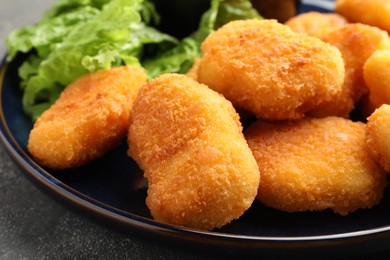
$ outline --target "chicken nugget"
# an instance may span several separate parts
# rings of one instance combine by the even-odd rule
[[[369,118],[368,116],[366,138],[369,150],[369,151],[374,157],[384,168],[388,172],[390,172],[390,109],[390,105],[384,104],[374,111],[374,112]]]
[[[350,22],[367,24],[370,25],[375,26],[387,31],[390,31],[390,0],[336,0],[335,12],[342,15],[347,18]]]
[[[201,60],[201,58],[196,58],[192,66],[188,72],[186,73],[186,77],[187,76],[195,80],[197,80],[197,73]]]
[[[255,114],[257,118],[262,118],[272,120],[303,118],[305,112],[321,104],[333,99],[341,90],[344,79],[344,64],[339,50],[333,46],[313,37],[293,32],[288,27],[273,20],[253,20],[234,21],[227,24],[208,36],[202,45],[203,56],[198,69],[198,81],[221,93],[237,107],[247,110]]]
[[[291,28],[294,32],[301,33],[309,34],[310,35],[319,31],[333,30],[344,25],[348,23],[347,19],[340,15],[333,13],[323,13],[312,11],[311,12],[303,13],[293,17],[286,21],[285,25]]]
[[[390,104],[390,50],[378,50],[373,53],[367,60],[364,66],[364,80],[368,88],[369,92],[369,100],[375,109],[379,107],[383,104]]]
[[[373,158],[369,156],[365,141],[365,124],[360,122],[353,122],[347,119],[335,117],[319,118],[307,118],[301,120],[288,122],[268,123],[258,121],[246,130],[245,135],[261,170],[262,175],[257,198],[267,206],[287,212],[316,211],[331,209],[336,213],[344,215],[361,208],[369,208],[379,203],[386,185],[386,174]]]
[[[131,123],[128,134],[129,156],[135,159],[144,171],[149,183],[146,203],[149,208],[154,219],[161,222],[193,228],[209,230],[220,227],[239,217],[250,207],[256,196],[260,177],[259,171],[255,160],[242,133],[242,128],[238,116],[231,103],[218,93],[184,75],[172,74],[165,74],[149,82],[142,87],[136,99],[131,116]]]
[[[27,147],[32,155],[41,165],[54,169],[63,169],[81,166],[100,156],[120,143],[126,135],[129,124],[129,114],[134,100],[140,87],[147,79],[146,73],[138,67],[125,66],[102,70],[83,76],[72,83],[64,90],[57,101],[39,117],[30,133]]]
[[[335,46],[341,51],[345,66],[345,80],[343,85],[343,89],[340,95],[330,102],[322,105],[311,111],[308,115],[317,117],[338,116],[348,118],[351,112],[355,107],[356,103],[365,95],[369,92],[363,77],[363,67],[366,61],[375,50],[390,49],[390,39],[387,32],[372,26],[360,24],[347,24],[337,29],[321,33],[316,36],[322,40]]]

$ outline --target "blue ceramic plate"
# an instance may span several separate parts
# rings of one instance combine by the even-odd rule
[[[307,254],[322,252],[324,254],[357,254],[361,252],[375,252],[388,249],[390,240],[390,195],[388,191],[379,205],[369,210],[361,210],[344,217],[334,214],[330,211],[290,214],[266,208],[256,201],[252,207],[239,219],[218,230],[207,232],[158,223],[153,220],[145,204],[146,188],[141,188],[144,182],[141,171],[135,162],[126,156],[126,147],[125,143],[102,158],[76,170],[56,171],[45,169],[35,163],[27,151],[26,146],[29,132],[32,126],[30,119],[23,114],[17,69],[23,60],[22,55],[8,65],[4,59],[1,65],[0,84],[1,103],[0,108],[0,137],[4,145],[15,160],[35,182],[65,203],[107,223],[112,224],[135,235],[149,236],[156,240],[173,241],[180,243],[186,243],[192,246],[219,247],[232,251],[241,249],[273,255],[299,252]],[[304,1],[300,11],[317,10],[324,11],[332,6],[332,1],[308,1]]]

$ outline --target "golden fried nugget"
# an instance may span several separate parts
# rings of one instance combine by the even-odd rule
[[[320,106],[307,114],[315,117],[338,116],[348,118],[351,111],[355,108],[355,104],[360,100],[363,95],[367,94],[368,90],[363,77],[363,67],[366,61],[375,50],[390,49],[390,39],[388,34],[384,31],[372,26],[360,24],[346,24],[343,27],[317,35],[322,40],[335,46],[341,51],[345,65],[345,81],[343,86],[343,90],[339,96],[327,104]]]
[[[334,117],[326,118],[307,118],[297,121],[272,123],[256,122],[246,130],[245,135],[261,170],[262,175],[257,198],[267,206],[289,212],[312,211],[321,211],[329,208],[343,216],[360,208],[369,208],[377,204],[383,196],[383,191],[386,185],[386,175],[383,170],[368,153],[365,141],[365,124],[360,122],[355,123],[347,119]]]
[[[197,80],[197,74],[198,70],[201,60],[201,58],[197,58],[194,62],[192,66],[188,72],[186,73],[186,77],[187,76],[195,80]]]
[[[369,91],[369,100],[375,109],[379,107],[383,104],[390,104],[390,49],[388,50],[379,50],[374,52],[367,60],[364,66],[364,79]]]
[[[336,13],[340,14],[347,18],[350,22],[367,24],[378,27],[384,30],[390,31],[390,0],[336,0],[335,9]]]
[[[390,105],[384,104],[374,111],[374,113],[369,117],[368,117],[366,138],[369,150],[369,151],[374,157],[384,168],[388,172],[390,172]]]
[[[303,13],[293,17],[286,21],[285,25],[291,28],[294,32],[301,33],[309,34],[310,35],[319,31],[323,31],[335,29],[344,25],[348,23],[347,19],[340,15],[333,13],[322,13],[311,11],[312,12]]]
[[[305,112],[323,103],[333,99],[341,90],[344,79],[344,64],[339,50],[333,46],[313,37],[295,33],[286,26],[278,23],[274,20],[259,20],[254,19],[230,22],[208,36],[202,45],[203,56],[198,69],[198,81],[221,93],[237,107],[247,110],[253,113],[259,118],[274,120],[299,118],[303,117]]]
[[[200,84],[186,76],[175,74],[166,74],[149,82],[142,87],[135,102],[131,116],[131,124],[128,135],[129,155],[136,160],[143,170],[149,184],[146,202],[155,220],[167,223],[188,227],[209,230],[220,227],[239,217],[250,207],[256,196],[260,177],[258,167],[242,133],[242,129],[238,116],[230,102],[204,85]]]
[[[140,87],[146,80],[146,73],[140,68],[128,66],[99,71],[83,76],[72,83],[64,90],[57,101],[39,117],[31,131],[28,142],[28,149],[35,159],[44,166],[54,169],[63,169],[81,166],[100,156],[120,143],[126,134],[129,126],[129,114],[134,100]]]

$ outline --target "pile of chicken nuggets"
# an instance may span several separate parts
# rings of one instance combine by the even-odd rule
[[[154,220],[192,228],[210,230],[221,227],[243,215],[256,199],[266,206],[288,212],[319,211],[329,209],[341,215],[346,215],[359,209],[371,208],[380,202],[387,184],[387,174],[390,170],[390,104],[390,19],[390,0],[337,0],[335,13],[321,13],[311,12],[299,15],[282,24],[274,20],[241,20],[230,22],[208,36],[202,45],[202,55],[186,75],[166,74],[149,81],[143,69],[127,66],[92,73],[77,80],[67,87],[55,104],[36,121],[29,138],[28,148],[33,157],[44,166],[55,169],[79,167],[101,156],[127,136],[128,153],[139,165],[148,181],[148,194],[146,201]]]

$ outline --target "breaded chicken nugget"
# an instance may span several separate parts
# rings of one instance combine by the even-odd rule
[[[368,88],[369,92],[369,100],[373,107],[377,108],[384,104],[390,104],[390,49],[388,50],[379,50],[374,52],[367,60],[364,66],[364,80]]]
[[[236,106],[254,113],[257,117],[272,120],[299,118],[303,117],[305,112],[319,105],[332,99],[341,91],[341,87],[344,80],[344,64],[340,53],[338,49],[313,37],[292,32],[287,26],[278,23],[274,20],[259,20],[254,19],[230,22],[208,36],[202,45],[203,56],[198,69],[198,81],[221,93]]]
[[[174,74],[166,74],[149,82],[142,87],[134,104],[128,136],[129,149],[128,154],[137,161],[143,170],[149,184],[146,202],[155,220],[167,223],[188,227],[209,230],[220,227],[239,217],[250,207],[256,196],[260,177],[258,167],[242,133],[242,129],[238,116],[230,102],[204,85],[200,84],[186,76]]]
[[[367,94],[368,90],[363,77],[363,67],[366,61],[375,50],[390,49],[390,39],[388,34],[384,31],[372,26],[360,24],[347,24],[340,28],[322,33],[317,35],[320,39],[335,46],[341,51],[345,66],[345,81],[343,86],[343,90],[339,96],[327,104],[320,106],[313,111],[307,115],[318,117],[333,116],[338,116],[348,118],[350,113],[355,107],[355,105],[363,95]]]
[[[58,100],[38,118],[30,134],[28,142],[28,149],[35,159],[44,166],[54,169],[63,169],[81,166],[102,155],[109,150],[119,144],[126,134],[129,126],[129,115],[131,107],[140,87],[146,80],[146,73],[140,68],[128,66],[124,66],[106,70],[102,70],[83,76],[72,83],[64,90]]]
[[[336,0],[335,11],[340,14],[347,18],[351,22],[358,23],[362,23],[378,27],[384,30],[390,31],[390,0]]]
[[[201,58],[197,58],[194,62],[192,66],[188,72],[186,73],[186,77],[187,76],[197,81],[197,74],[198,70],[201,60]]]
[[[307,118],[297,121],[273,123],[256,122],[246,130],[245,135],[261,170],[262,174],[257,198],[267,206],[288,212],[311,211],[321,211],[329,208],[343,216],[360,208],[369,208],[377,204],[383,196],[383,191],[386,185],[386,174],[373,158],[368,155],[365,140],[365,124],[360,122],[356,123],[343,118],[329,117],[318,119]]]
[[[374,113],[369,117],[368,117],[366,138],[369,150],[369,151],[374,157],[384,168],[388,172],[390,172],[390,105],[384,104],[374,111]]]
[[[310,35],[319,31],[333,30],[344,25],[348,23],[347,19],[340,15],[333,13],[322,13],[311,11],[312,12],[303,13],[293,17],[286,21],[285,25],[291,28],[294,32],[301,33],[309,34]]]

